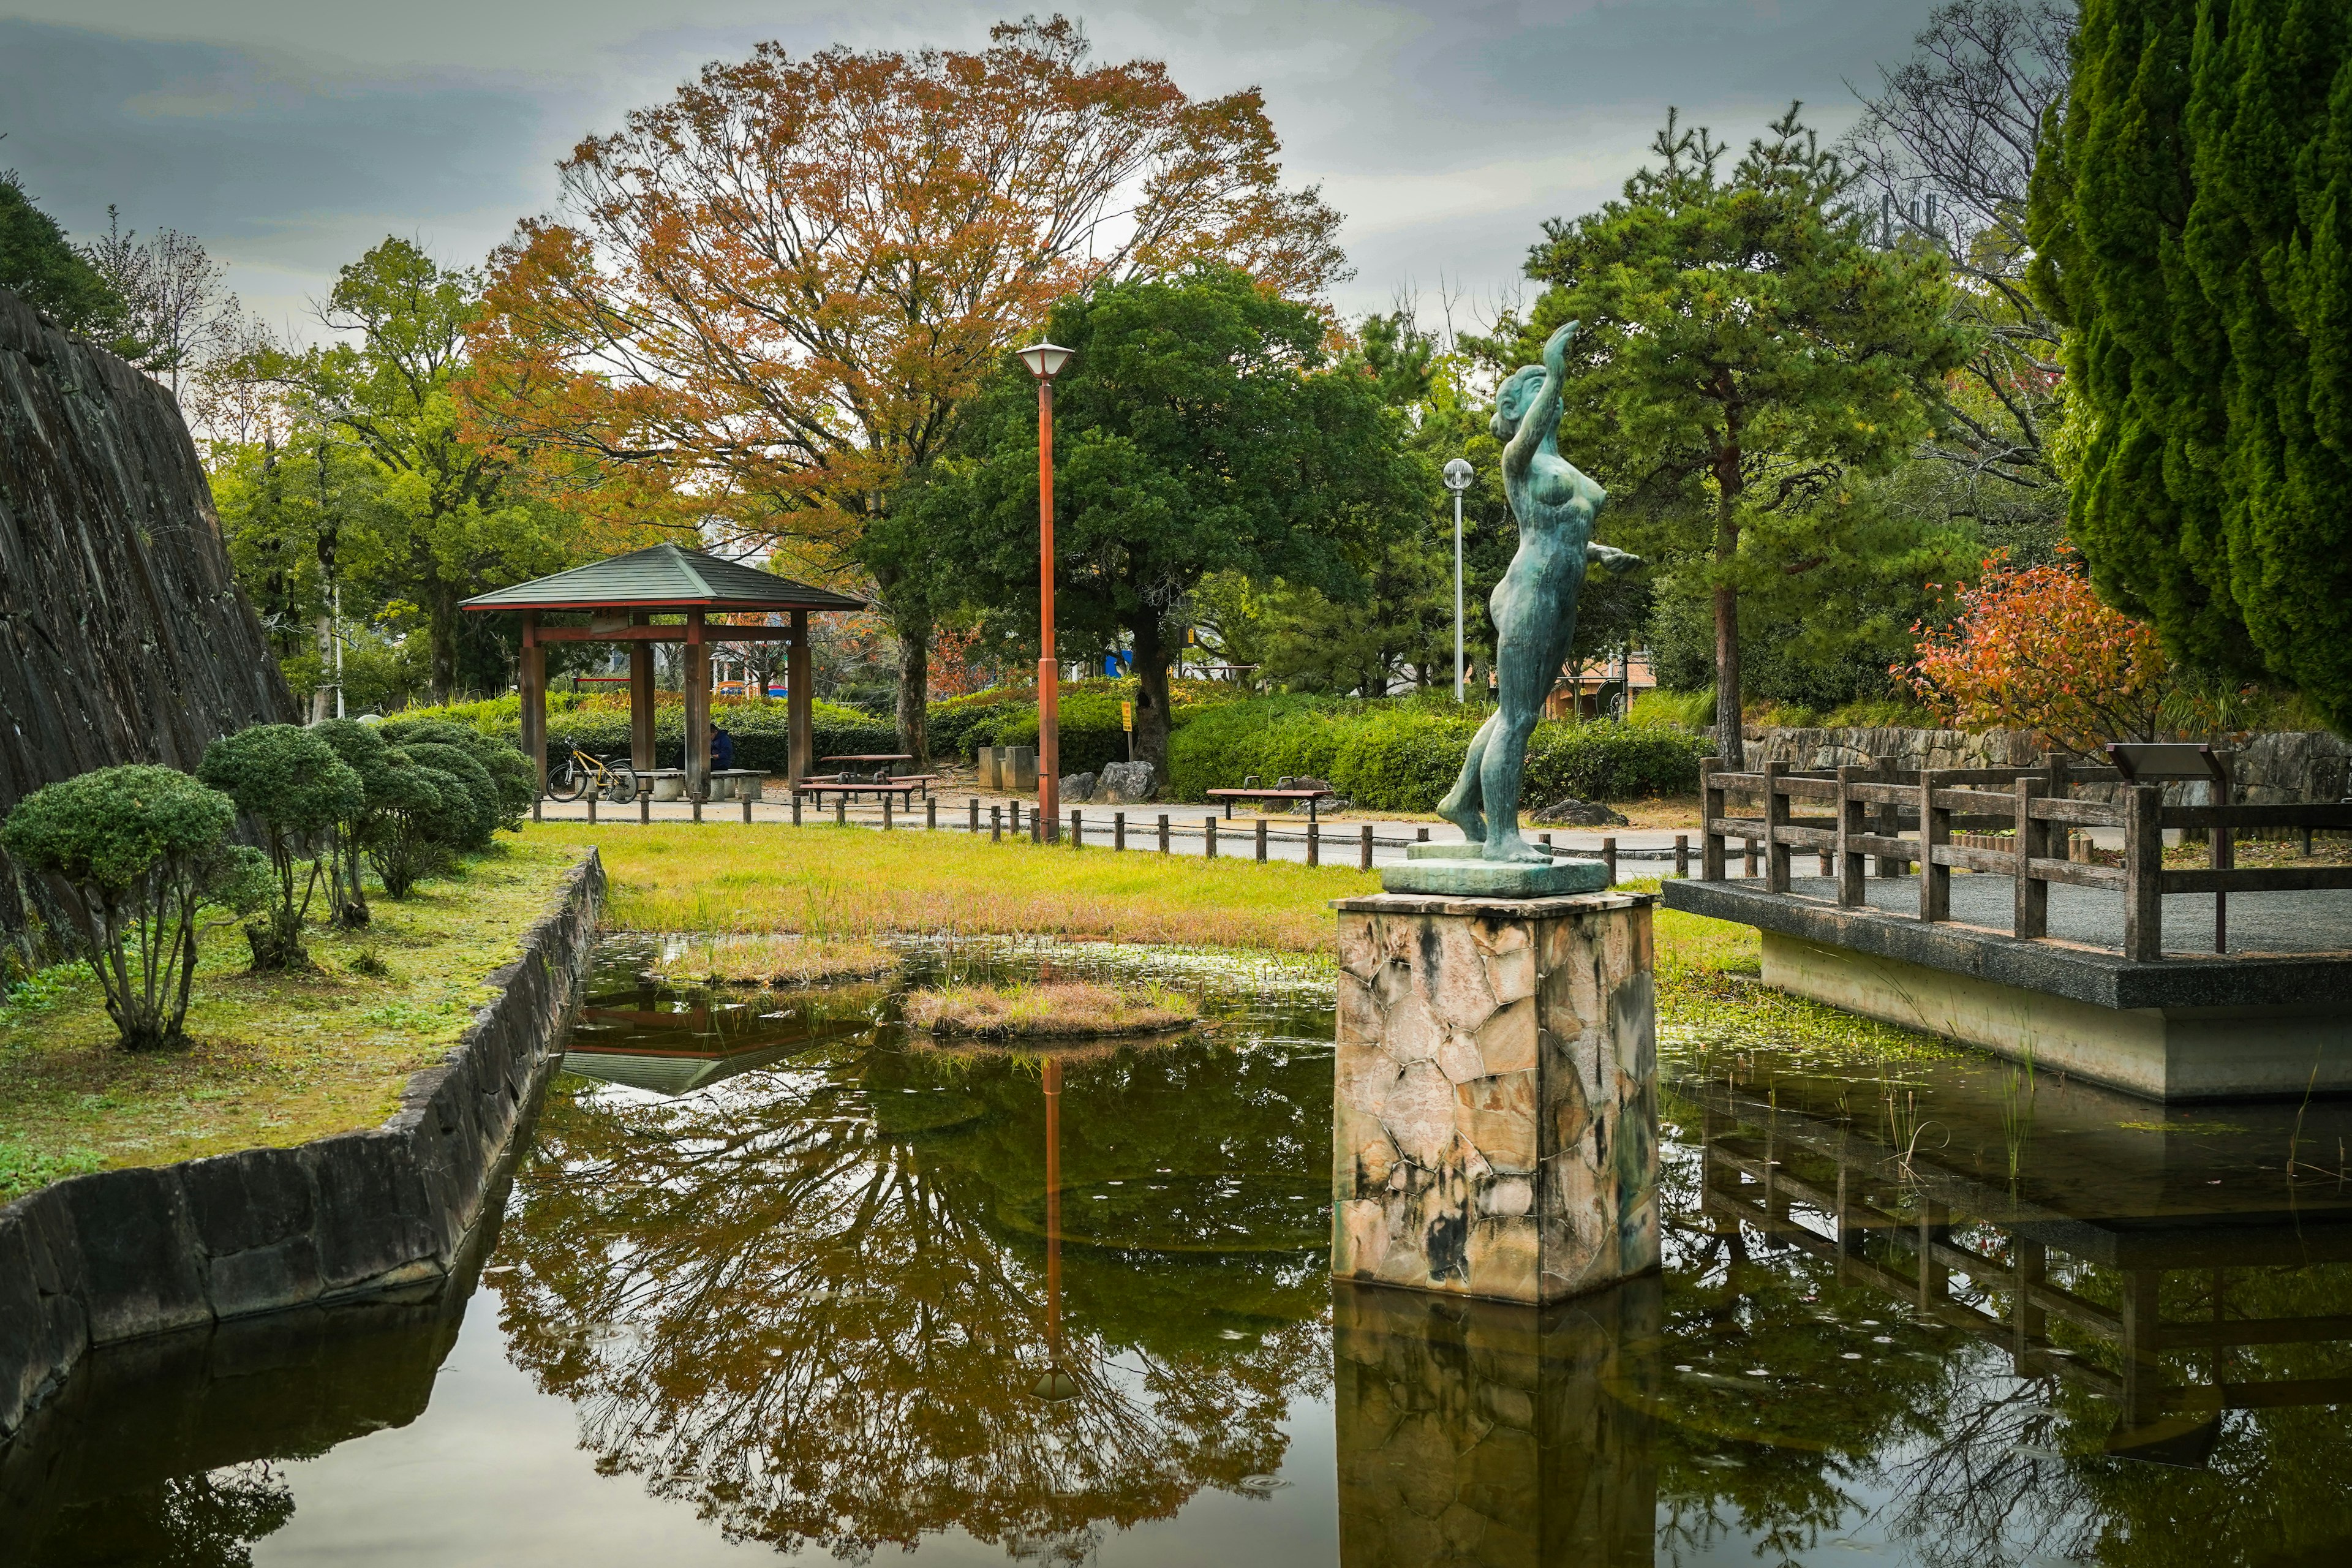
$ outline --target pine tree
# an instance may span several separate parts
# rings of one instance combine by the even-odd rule
[[[2031,216],[2040,291],[2071,332],[2067,372],[2083,447],[2069,521],[2101,593],[2119,607],[2153,622],[2176,657],[2216,669],[2268,677],[2305,691],[2333,725],[2352,726],[2352,13],[2327,0],[2086,0],[2068,118],[2037,168]]]
[[[1726,172],[1723,144],[1670,121],[1653,146],[1659,162],[1627,182],[1622,198],[1573,222],[1553,222],[1528,264],[1530,276],[1550,283],[1518,345],[1523,358],[1561,321],[1580,320],[1564,404],[1563,448],[1612,489],[1610,538],[1646,554],[1703,552],[1715,625],[1717,719],[1722,754],[1736,768],[1741,762],[1739,625],[1741,595],[1899,550],[1884,536],[1886,516],[1853,503],[1852,479],[1888,469],[1929,432],[1943,399],[1943,378],[1962,362],[1969,340],[1948,319],[1944,258],[1925,246],[1875,249],[1847,197],[1855,176],[1803,127],[1795,106]]]

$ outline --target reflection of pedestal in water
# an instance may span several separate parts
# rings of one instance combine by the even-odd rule
[[[1660,1282],[1651,1277],[1546,1309],[1341,1284],[1334,1291],[1335,1398],[1341,1552],[1343,1568],[1575,1564],[1582,1568],[1652,1563],[1656,1500],[1652,1415],[1660,1326]]]
[[[1529,1303],[1556,1301],[1657,1266],[1657,1113],[1650,896],[1605,893],[1559,898],[1497,899],[1389,894],[1339,901],[1340,975],[1334,1118],[1335,1277]]]

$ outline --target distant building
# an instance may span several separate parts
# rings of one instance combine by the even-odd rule
[[[1549,720],[1625,716],[1634,697],[1657,686],[1650,651],[1641,648],[1626,654],[1565,668],[1547,704],[1544,716]]]

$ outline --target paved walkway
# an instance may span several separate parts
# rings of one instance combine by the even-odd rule
[[[1257,822],[1266,823],[1268,859],[1306,860],[1308,821],[1302,816],[1238,814],[1228,822],[1216,808],[1195,804],[1157,802],[1129,807],[1078,805],[1087,847],[1111,846],[1114,813],[1125,812],[1129,852],[1157,852],[1157,818],[1170,816],[1170,853],[1204,854],[1207,819],[1216,817],[1217,853],[1222,857],[1255,858]],[[1375,865],[1402,862],[1415,841],[1461,842],[1459,831],[1445,824],[1348,816],[1320,822],[1320,854],[1323,864],[1357,864],[1363,826],[1373,827]],[[1676,830],[1628,828],[1609,829],[1526,829],[1531,838],[1549,831],[1555,848],[1570,857],[1597,858],[1608,836],[1617,841],[1621,876],[1630,879],[1672,872]],[[1013,797],[976,794],[969,789],[935,795],[937,832],[969,834],[971,800],[980,800],[980,833],[988,834],[991,806],[1000,808],[1009,825]],[[790,823],[793,810],[781,787],[772,785],[768,796],[751,806],[753,823]],[[712,801],[702,808],[704,824],[719,827],[743,823],[742,802]],[[546,802],[541,805],[541,821],[587,820],[587,804]],[[892,810],[891,831],[926,831],[926,806],[918,801],[909,811]],[[646,814],[655,822],[691,821],[694,810],[685,802],[650,804]],[[845,822],[875,829],[883,828],[881,806],[862,803],[843,812]],[[634,825],[640,819],[637,806],[600,805],[598,822]],[[803,804],[803,824],[830,823],[835,816],[831,802],[821,811],[811,802]],[[1020,800],[1024,837],[1034,811],[1034,801]],[[1692,866],[1698,864],[1698,835],[1688,830]],[[1735,852],[1731,869],[1738,876],[1742,863]]]

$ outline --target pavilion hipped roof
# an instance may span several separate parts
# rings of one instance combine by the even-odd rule
[[[780,610],[856,611],[869,607],[863,600],[785,579],[769,572],[671,543],[663,543],[468,598],[460,606],[467,610],[705,610],[732,613]]]

